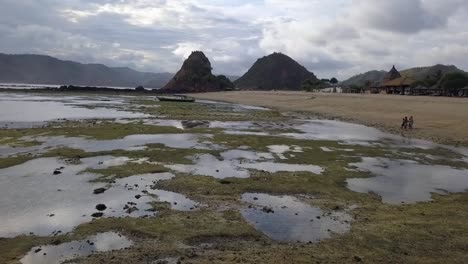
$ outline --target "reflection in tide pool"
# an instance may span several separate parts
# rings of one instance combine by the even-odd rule
[[[222,147],[208,142],[203,143],[199,143],[200,139],[208,139],[210,135],[190,134],[136,134],[134,135],[130,135],[120,139],[108,140],[101,140],[89,139],[78,137],[69,137],[59,136],[47,137],[43,136],[35,137],[25,137],[21,140],[43,143],[36,146],[24,147],[20,147],[0,146],[0,156],[7,156],[25,153],[30,153],[34,154],[39,153],[55,148],[64,147],[83,150],[89,152],[93,152],[119,150],[140,150],[145,148],[145,145],[152,144],[161,144],[170,148],[184,148],[207,149],[218,149]]]
[[[175,171],[195,175],[202,175],[211,176],[220,179],[232,177],[239,178],[246,178],[250,177],[249,169],[261,170],[273,173],[282,171],[285,172],[309,172],[317,174],[321,174],[324,170],[320,166],[312,165],[291,164],[283,163],[277,163],[270,161],[274,159],[273,154],[266,152],[258,152],[237,149],[226,151],[220,154],[222,160],[219,159],[209,154],[196,155],[192,159],[195,165],[175,164],[165,166]]]
[[[240,167],[248,169],[253,169],[266,171],[271,173],[282,172],[310,172],[316,174],[320,174],[323,172],[323,168],[319,166],[313,165],[290,164],[285,163],[265,162],[257,162],[255,163],[244,163],[240,164]]]
[[[295,242],[317,242],[331,237],[333,233],[341,234],[347,232],[350,228],[351,216],[344,212],[336,212],[325,213],[320,209],[309,205],[300,201],[294,197],[288,196],[274,196],[266,194],[252,193],[247,193],[242,196],[242,201],[249,203],[254,205],[240,211],[243,217],[257,229],[265,234],[272,239],[280,241]]]
[[[110,108],[94,108],[92,109],[79,107],[76,105],[80,104],[80,98],[76,97],[42,97],[38,96],[26,97],[13,97],[7,94],[0,94],[0,122],[7,125],[7,122],[37,122],[50,121],[58,119],[95,119],[130,118],[141,118],[148,117],[151,115],[118,110]],[[83,100],[83,104],[97,103],[98,101]]]
[[[360,170],[372,173],[376,177],[366,178],[355,178],[347,180],[347,185],[350,190],[363,193],[374,192],[381,196],[383,201],[391,204],[412,203],[431,200],[431,193],[445,194],[448,192],[465,192],[468,188],[468,170],[464,169],[455,169],[447,166],[431,165],[422,165],[414,161],[406,160],[392,160],[384,158],[363,158],[362,162],[349,164],[356,167]]]
[[[200,104],[211,105],[215,107],[219,110],[229,110],[237,112],[250,111],[254,110],[255,111],[267,111],[271,109],[269,109],[264,107],[247,105],[240,104],[228,103],[216,101],[198,99],[196,102]]]
[[[87,256],[97,252],[101,252],[125,249],[132,246],[133,242],[121,235],[113,232],[108,232],[106,233],[102,233],[92,236],[80,241],[75,241],[57,245],[51,245],[35,247],[30,250],[27,255],[19,261],[24,264],[57,264],[74,258]]]
[[[81,159],[82,164],[69,164],[62,160],[54,158],[43,158],[30,161],[23,164],[0,170],[0,207],[3,211],[0,215],[0,237],[12,237],[23,234],[33,233],[41,236],[50,235],[56,232],[65,233],[71,231],[75,226],[93,220],[93,213],[102,213],[104,217],[114,217],[127,216],[131,217],[152,216],[156,215],[149,202],[157,201],[168,202],[173,210],[191,211],[199,205],[180,194],[159,190],[153,190],[152,187],[157,181],[171,179],[174,175],[166,173],[140,175],[119,179],[110,184],[89,182],[96,179],[98,175],[82,172],[88,168],[102,169],[111,166],[124,165],[128,158],[116,158],[108,156],[100,157]],[[107,207],[100,212],[95,208],[99,204],[103,204]],[[93,190],[104,187],[104,193],[94,194]],[[53,173],[57,170],[61,173]]]

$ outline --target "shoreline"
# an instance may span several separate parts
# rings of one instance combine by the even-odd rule
[[[320,119],[333,119],[360,124],[376,128],[389,133],[396,134],[406,137],[433,141],[433,142],[447,145],[468,147],[468,108],[468,100],[463,98],[414,96],[351,94],[334,94],[276,91],[236,91],[227,92],[188,94],[198,99],[212,100],[230,103],[238,103],[264,107],[286,112],[290,111],[312,115]],[[415,115],[415,130],[400,130],[401,118],[405,116]]]

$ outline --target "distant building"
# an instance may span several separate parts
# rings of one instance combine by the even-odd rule
[[[392,68],[384,77],[382,83],[386,83],[386,82],[394,80],[402,77],[400,73],[395,67],[394,64]]]
[[[412,78],[406,76],[402,76],[398,70],[393,65],[392,69],[385,75],[380,86],[372,87],[371,92],[375,93],[398,94],[405,95],[403,94],[408,94],[412,93],[409,88],[414,81]]]
[[[468,97],[468,87],[464,87],[466,88],[463,88],[459,90],[459,94],[457,94],[461,97]]]

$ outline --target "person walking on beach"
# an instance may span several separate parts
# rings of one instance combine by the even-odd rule
[[[408,123],[408,118],[406,117],[404,117],[402,121],[401,128],[402,129],[407,129]]]
[[[414,120],[413,116],[410,116],[408,123],[408,127],[411,131],[413,128],[414,124]]]

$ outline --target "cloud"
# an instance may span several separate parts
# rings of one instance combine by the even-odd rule
[[[402,68],[440,63],[451,64],[467,69],[468,61],[463,60],[467,54],[468,30],[464,27],[468,19],[468,3],[464,0],[394,0],[390,1],[356,0],[305,1],[301,0],[234,0],[228,1],[212,0],[39,0],[0,0],[2,4],[0,11],[0,52],[15,53],[41,53],[82,62],[105,63],[111,66],[128,66],[147,71],[166,71],[175,72],[192,50],[203,50],[211,60],[215,72],[233,75],[243,74],[258,58],[276,51],[288,54],[320,77],[337,76],[341,79],[370,69],[386,69],[395,64]]]

